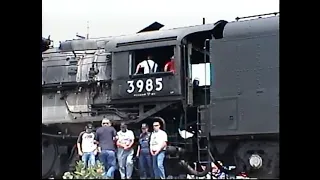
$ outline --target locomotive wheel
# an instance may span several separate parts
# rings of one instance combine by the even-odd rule
[[[239,147],[236,154],[236,167],[241,171],[247,172],[249,177],[262,179],[269,178],[279,178],[279,147],[278,143],[272,142],[266,142],[260,141],[262,142],[248,142],[241,145]]]
[[[49,139],[42,137],[42,178],[48,178],[52,173],[53,168],[57,157],[57,145]]]

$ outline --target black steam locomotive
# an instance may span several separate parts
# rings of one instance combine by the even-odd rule
[[[73,166],[77,158],[75,139],[89,121],[98,127],[104,116],[112,121],[115,127],[125,121],[138,137],[141,123],[151,124],[156,120],[161,122],[169,137],[169,144],[165,161],[168,175],[187,173],[202,177],[209,172],[211,163],[220,160],[225,164],[236,165],[235,173],[245,172],[254,177],[261,178],[274,178],[279,176],[279,32],[279,15],[269,17],[253,17],[249,20],[239,19],[233,22],[219,21],[214,24],[208,24],[164,30],[158,30],[102,39],[83,39],[62,42],[59,48],[48,48],[47,40],[43,40],[42,82],[42,176],[59,175]],[[135,74],[135,69],[138,63],[146,59],[150,54],[159,67],[157,73],[145,74]],[[175,72],[164,72],[164,64],[174,55]],[[205,170],[197,170],[201,165],[206,166]]]

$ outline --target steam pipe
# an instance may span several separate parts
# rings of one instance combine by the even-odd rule
[[[197,171],[190,166],[185,160],[180,160],[179,164],[187,170],[189,174],[194,175],[199,177],[203,177],[204,176],[208,173],[211,172],[212,168],[211,170],[211,162],[207,163],[204,171],[201,172]],[[231,171],[225,168],[219,163],[215,160],[210,151],[208,149],[208,153],[213,163],[218,167],[221,172],[228,173]]]
[[[122,118],[126,118],[126,116],[120,114],[120,112],[115,108],[108,108],[107,110],[103,111],[71,111],[69,108],[68,103],[65,99],[65,104],[68,112],[72,114],[79,114],[92,113],[96,114],[101,113],[99,114],[104,113],[112,113],[117,115]],[[107,111],[109,110],[113,110],[116,112],[111,111]]]
[[[194,175],[200,177],[206,176],[211,170],[211,162],[206,164],[206,167],[204,171],[200,172],[193,169],[186,161],[182,160],[180,160],[179,164],[187,170],[189,174]]]
[[[205,170],[201,172],[197,171],[190,166],[185,160],[180,160],[179,163],[179,165],[186,169],[188,173],[199,177],[203,177],[203,176],[207,175],[207,173],[211,171],[211,162],[207,163],[206,166]],[[167,146],[166,154],[184,154],[185,152],[185,150],[179,147],[175,146]]]
[[[97,113],[94,111],[82,111],[84,112],[80,111],[71,111],[69,108],[68,102],[65,100],[65,104],[68,112],[71,113],[77,114],[78,112],[78,114],[87,113]]]
[[[180,160],[179,164],[187,170],[189,174],[194,175],[199,177],[203,177],[204,176],[211,171],[211,162],[207,163],[206,166],[205,170],[201,172],[197,171],[190,166],[186,161],[182,160]],[[227,169],[226,169],[214,159],[210,151],[209,154],[211,158],[213,163],[218,167],[221,172],[228,173],[231,171]]]
[[[59,135],[46,133],[42,133],[43,136],[45,136],[57,138],[64,138],[62,139],[67,138],[78,138],[78,136],[64,135]]]

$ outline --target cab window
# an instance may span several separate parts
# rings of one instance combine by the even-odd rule
[[[164,46],[166,47],[161,47],[145,49],[131,51],[129,55],[129,74],[132,76],[151,76],[154,74],[164,74],[168,73],[169,74],[173,74],[173,71],[170,72],[170,68],[174,68],[174,66],[171,62],[171,58],[174,58],[175,46]],[[165,69],[165,67],[167,63],[167,67]]]

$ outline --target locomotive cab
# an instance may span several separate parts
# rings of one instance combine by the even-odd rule
[[[210,84],[203,81],[204,72],[209,77],[210,73],[209,69],[209,55],[207,51],[203,50],[206,39],[211,39],[215,33],[221,34],[226,21],[222,21],[215,24],[210,24],[198,26],[179,28],[162,31],[155,31],[147,32],[115,38],[107,43],[105,49],[112,54],[112,90],[111,97],[112,101],[140,102],[169,101],[173,101],[185,99],[189,105],[193,105],[193,98],[202,99],[196,104],[203,104],[203,92],[207,87],[203,85]],[[136,73],[137,64],[147,59],[150,55],[152,59],[158,66],[157,70],[152,73],[143,74],[141,71]],[[174,59],[174,72],[164,72],[165,65],[173,55]],[[201,73],[200,87],[193,89],[193,80],[198,79],[196,73]],[[202,96],[198,98],[194,92],[200,92]],[[193,66],[197,68],[197,72],[192,73]],[[200,66],[196,67],[195,64],[200,64]],[[206,60],[206,66],[203,66]]]
[[[179,67],[180,63],[176,57],[174,60],[176,72],[165,72],[164,69],[165,64],[169,61],[172,56],[178,56],[176,42],[176,37],[174,38],[158,39],[154,39],[142,41],[120,42],[116,43],[116,46],[111,53],[112,55],[112,62],[113,66],[112,73],[112,90],[111,99],[114,101],[121,101],[123,100],[137,102],[171,101],[181,99],[181,92]],[[144,74],[142,68],[136,74],[136,69],[139,63],[145,60],[147,60],[148,56],[158,65],[154,72]],[[106,45],[108,50],[112,49],[108,46],[111,42]],[[143,35],[151,32],[141,33]],[[149,68],[153,68],[153,66]]]

